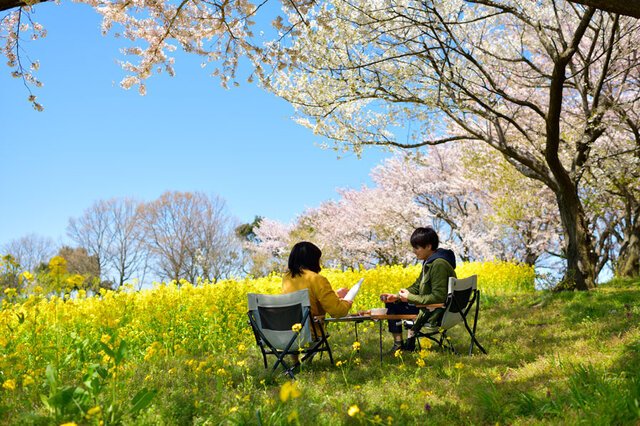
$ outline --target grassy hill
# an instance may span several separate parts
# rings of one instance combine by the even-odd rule
[[[504,287],[492,287],[486,278],[477,336],[489,353],[458,356],[431,348],[418,353],[385,354],[382,366],[378,358],[378,325],[359,326],[360,350],[355,350],[352,324],[330,324],[330,340],[337,366],[330,366],[327,356],[303,367],[293,383],[280,374],[268,376],[246,320],[246,291],[278,292],[279,277],[261,279],[202,286],[161,286],[145,292],[108,292],[99,297],[74,300],[48,299],[37,295],[11,302],[4,300],[0,312],[0,423],[5,424],[184,424],[506,424],[636,424],[640,423],[640,305],[640,281],[612,281],[591,292],[537,292],[523,285],[512,291]],[[415,277],[412,268],[370,271],[356,308],[372,307],[381,288],[393,289],[397,284]],[[336,287],[355,280],[357,273],[326,272]],[[469,341],[462,328],[451,333],[453,343],[463,352]],[[384,332],[385,351],[391,347],[391,337]]]

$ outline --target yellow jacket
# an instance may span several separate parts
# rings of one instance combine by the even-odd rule
[[[289,293],[308,288],[309,292],[311,311],[312,316],[324,316],[327,312],[333,317],[340,317],[344,316],[348,313],[350,306],[348,302],[340,299],[326,278],[314,272],[303,269],[301,274],[293,278],[289,272],[283,277],[282,290],[283,293]]]

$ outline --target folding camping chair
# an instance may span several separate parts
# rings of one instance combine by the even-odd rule
[[[287,375],[294,379],[293,369],[299,365],[289,365],[285,357],[289,355],[305,354],[299,363],[312,359],[315,354],[327,351],[332,365],[333,363],[332,353],[321,323],[311,315],[308,289],[304,289],[296,292],[277,295],[248,293],[248,316],[257,344],[262,352],[265,369],[268,369],[267,355],[274,355],[277,359],[271,370],[272,375],[280,364]],[[294,324],[300,324],[301,328],[299,332],[293,330]],[[312,327],[316,330],[312,334]],[[315,334],[315,340],[311,337]]]
[[[441,319],[440,324],[434,325],[427,324],[415,333],[418,342],[421,337],[425,337],[437,343],[440,348],[445,347],[458,355],[458,353],[447,335],[447,331],[458,324],[463,323],[471,339],[469,350],[469,355],[471,355],[473,350],[474,344],[486,355],[486,351],[478,341],[475,335],[479,312],[480,292],[477,288],[477,274],[469,277],[461,279],[450,277],[448,284],[448,294],[444,306],[445,310]],[[468,315],[475,304],[475,312],[473,316],[473,326],[469,327]],[[405,325],[413,325],[406,322]]]

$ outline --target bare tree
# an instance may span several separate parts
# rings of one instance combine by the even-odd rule
[[[146,272],[148,251],[144,239],[140,218],[140,202],[130,198],[115,198],[107,201],[107,209],[111,231],[111,243],[108,252],[108,263],[111,271],[114,275],[113,280],[116,286],[120,287],[132,278],[137,278],[142,281]]]
[[[51,238],[41,236],[34,234],[30,234],[11,241],[4,246],[2,250],[3,254],[10,254],[23,269],[29,271],[34,271],[40,265],[47,262],[50,258],[54,256],[57,250],[55,242]]]
[[[202,197],[201,202],[200,216],[195,224],[197,228],[197,236],[194,242],[191,254],[193,266],[190,281],[195,282],[197,276],[213,282],[226,277],[239,270],[241,259],[241,243],[235,232],[237,224],[227,213],[225,202],[218,197]]]
[[[79,218],[71,218],[67,227],[67,234],[77,246],[86,249],[89,256],[93,257],[97,263],[97,275],[102,280],[107,269],[113,238],[113,234],[108,202],[101,200],[94,203],[91,207],[87,208]]]
[[[141,218],[149,251],[153,258],[157,274],[164,278],[178,281],[183,278],[195,283],[199,276],[214,281],[231,273],[238,259],[234,243],[237,239],[233,231],[233,223],[225,211],[224,201],[217,197],[209,197],[202,193],[181,192],[176,191],[164,193],[156,200],[141,206]]]

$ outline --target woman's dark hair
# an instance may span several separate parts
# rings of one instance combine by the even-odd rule
[[[320,264],[320,258],[322,254],[321,250],[311,242],[303,241],[294,245],[289,256],[288,263],[288,267],[292,277],[295,277],[302,274],[302,269],[306,269],[314,272],[319,273],[321,269]]]
[[[433,228],[429,227],[420,227],[415,229],[411,236],[410,241],[413,248],[420,247],[424,248],[428,245],[431,245],[431,249],[434,251],[438,249],[439,243],[439,238],[437,234]]]

